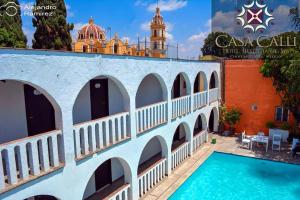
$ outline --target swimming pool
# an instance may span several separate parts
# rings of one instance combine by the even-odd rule
[[[296,165],[258,159],[215,152],[177,189],[169,199],[170,200],[242,200],[262,200],[266,199],[271,200],[300,200],[300,166]]]

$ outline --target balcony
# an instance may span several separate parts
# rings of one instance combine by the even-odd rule
[[[117,114],[85,122],[74,125],[73,134],[74,132],[74,137],[75,153],[76,159],[80,159],[92,154],[113,146],[121,142],[130,138],[130,134],[127,126],[129,123],[129,113],[127,112]]]
[[[146,106],[136,109],[136,116],[137,132],[138,134],[146,131],[153,128],[158,126],[167,122],[167,102],[165,101],[163,102],[161,102]]]
[[[209,92],[209,102],[211,103],[215,101],[218,101],[219,97],[219,89],[217,88],[212,88],[214,89],[210,89]]]
[[[201,131],[195,135],[193,137],[193,151],[195,151],[201,147],[204,143],[208,141],[208,134],[207,130],[203,130]]]
[[[171,166],[172,170],[173,170],[186,159],[189,155],[189,142],[184,142],[175,149],[172,152],[172,164]]]
[[[173,99],[172,100],[172,119],[174,119],[178,117],[183,116],[187,114],[191,111],[191,96],[189,95],[181,97]]]
[[[23,183],[56,170],[63,166],[63,163],[60,162],[60,158],[62,146],[62,130],[56,130],[45,133],[13,141],[6,143],[0,145],[0,187],[0,191],[5,191],[15,187],[16,186]]]
[[[200,108],[202,108],[202,107],[207,105],[207,91],[202,91],[204,92],[200,92],[193,94],[194,102],[193,109],[196,110]]]
[[[148,168],[138,175],[139,195],[141,197],[148,191],[152,188],[158,183],[166,176],[166,172],[167,164],[166,158],[161,158],[148,167]]]

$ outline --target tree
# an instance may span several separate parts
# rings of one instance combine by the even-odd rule
[[[22,30],[22,24],[21,13],[18,0],[0,0],[0,5],[2,6],[0,12],[0,47],[8,47],[21,48],[25,48],[26,46],[27,40]],[[16,9],[16,14],[14,9]],[[9,7],[12,6],[14,7]]]
[[[278,59],[274,59],[266,58],[264,63],[260,70],[264,76],[272,79],[273,85],[281,98],[282,105],[290,111],[293,115],[296,121],[294,129],[296,135],[299,133],[300,113],[300,53],[299,48],[289,48],[282,51],[281,52]]]
[[[204,44],[202,48],[201,47],[202,55],[204,56],[211,55],[219,57],[225,57],[235,59],[240,59],[248,55],[244,52],[243,49],[253,50],[253,46],[252,48],[249,44],[245,45],[241,45],[243,41],[242,42],[236,38],[224,32],[211,32],[207,37],[204,42]],[[216,39],[218,41],[219,47],[217,44]],[[222,47],[219,46],[224,46]]]
[[[296,8],[291,8],[290,10],[290,14],[292,22],[293,22],[294,26],[297,31],[300,31],[300,19],[299,12],[298,12],[300,8],[294,7]]]
[[[38,8],[42,6],[51,6],[50,9],[44,10],[33,9],[34,15],[33,22],[33,26],[37,28],[34,34],[33,45],[32,47],[36,49],[42,49],[71,50],[71,45],[72,41],[70,31],[74,28],[73,24],[68,24],[66,21],[67,13],[65,4],[63,0],[37,0],[34,8]]]
[[[235,108],[230,109],[232,110],[226,111],[225,116],[225,122],[229,125],[230,129],[231,132],[234,133],[234,126],[240,121],[240,117],[242,113],[237,109]]]

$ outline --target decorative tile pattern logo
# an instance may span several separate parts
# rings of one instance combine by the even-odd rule
[[[267,5],[262,3],[260,4],[257,0],[253,0],[251,3],[243,5],[241,9],[241,10],[238,11],[239,13],[236,18],[237,19],[239,24],[245,29],[252,30],[253,32],[262,31],[266,29],[270,24],[270,22],[274,19],[273,15],[269,12]]]

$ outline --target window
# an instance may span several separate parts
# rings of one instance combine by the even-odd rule
[[[287,122],[288,120],[288,116],[289,112],[288,109],[281,107],[276,107],[275,110],[275,120],[278,121],[283,122]]]

